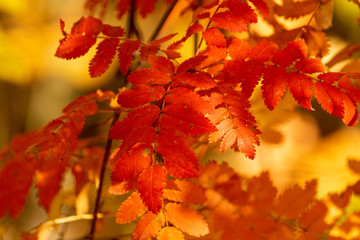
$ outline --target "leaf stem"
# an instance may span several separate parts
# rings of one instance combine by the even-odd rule
[[[151,36],[149,40],[149,42],[155,39],[164,25],[169,16],[174,8],[178,1],[179,0],[173,0],[173,1],[169,7],[167,9],[165,13],[160,20],[158,25]]]
[[[102,167],[101,165],[100,180],[96,198],[95,205],[91,227],[88,239],[93,240],[97,221],[99,208],[100,206],[100,202],[103,185],[105,173],[106,172],[107,164],[109,158],[110,152],[112,145],[112,141],[113,140],[108,137],[106,144],[105,152],[103,158]],[[119,112],[115,111],[114,114],[113,120],[110,126],[110,128],[112,127],[119,118],[120,114]]]

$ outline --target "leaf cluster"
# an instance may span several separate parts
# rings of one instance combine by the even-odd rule
[[[132,235],[133,239],[182,239],[192,237],[219,239],[343,239],[351,227],[359,228],[351,218],[359,218],[358,214],[346,215],[344,208],[348,205],[352,194],[358,194],[357,185],[351,186],[339,195],[335,194],[324,200],[316,200],[316,180],[307,182],[304,188],[296,184],[279,195],[267,172],[252,178],[240,176],[227,166],[211,162],[206,167],[200,164],[195,149],[201,139],[206,139],[205,144],[218,143],[221,151],[233,149],[241,152],[250,159],[254,159],[261,132],[251,111],[251,98],[258,89],[267,108],[273,111],[288,91],[301,107],[312,111],[312,99],[316,99],[324,110],[341,119],[348,127],[358,124],[358,106],[360,102],[359,73],[353,70],[356,63],[346,66],[342,72],[332,72],[331,67],[353,55],[360,47],[355,45],[345,48],[326,65],[321,58],[328,53],[328,39],[322,31],[329,27],[328,18],[330,1],[284,1],[281,6],[274,2],[261,0],[240,1],[236,0],[213,1],[204,5],[192,3],[185,11],[193,11],[193,18],[184,36],[178,40],[171,42],[176,33],[146,42],[140,38],[135,25],[135,9],[143,18],[154,11],[156,1],[116,0],[116,17],[129,16],[128,28],[106,24],[101,18],[110,1],[87,0],[85,6],[93,15],[80,18],[66,33],[64,20],[59,20],[63,36],[54,56],[68,60],[81,57],[97,44],[97,50],[89,65],[90,77],[97,77],[106,72],[117,54],[119,69],[129,85],[116,93],[99,91],[77,99],[64,108],[64,114],[41,129],[16,138],[0,155],[5,160],[0,175],[0,203],[0,217],[8,213],[15,218],[22,209],[34,178],[38,190],[39,202],[48,212],[54,196],[58,193],[65,169],[71,169],[76,181],[76,194],[80,193],[86,182],[91,181],[102,160],[104,170],[109,156],[112,164],[110,193],[117,195],[130,194],[116,212],[116,223],[123,224],[139,219]],[[122,117],[110,126],[106,148],[79,139],[86,117],[99,113],[97,102],[107,102],[109,110]],[[275,15],[286,19],[299,18],[307,15],[311,16],[307,24],[289,30]],[[185,60],[181,60],[181,50],[185,42],[202,36],[195,44],[195,55]],[[274,29],[272,34],[263,37],[252,25],[263,20]],[[334,207],[341,211],[340,215],[330,220],[326,217]],[[99,201],[96,201],[92,231],[95,225]],[[353,170],[358,171],[358,161],[349,161]],[[111,148],[112,141],[116,141],[118,146]],[[345,223],[338,225],[339,221],[346,217]],[[94,16],[99,9],[100,19]],[[101,171],[100,186],[104,182]],[[23,240],[33,236],[24,234]],[[98,192],[98,200],[101,195],[101,186]],[[135,39],[129,37],[137,32]],[[89,239],[95,238],[91,231]]]

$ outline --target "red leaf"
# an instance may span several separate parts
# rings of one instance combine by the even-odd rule
[[[221,3],[219,7],[229,9],[228,11],[217,13],[211,18],[213,22],[220,27],[233,32],[241,32],[247,30],[247,23],[257,23],[257,17],[255,13],[251,7],[247,4],[239,1],[233,0],[226,0]]]
[[[296,40],[298,41],[293,41],[288,43],[286,47],[282,50],[275,53],[271,60],[274,63],[279,65],[283,67],[288,67],[294,62],[297,60],[301,60],[308,57],[308,48],[304,40]]]
[[[128,78],[128,81],[135,85],[144,84],[154,85],[158,84],[160,85],[164,85],[170,82],[171,80],[170,76],[169,75],[154,68],[148,68],[144,69],[140,69],[131,73]]]
[[[90,76],[93,77],[97,77],[102,75],[109,67],[114,57],[119,43],[119,39],[115,38],[111,38],[109,39],[105,39],[99,44],[97,48],[97,52],[93,59],[91,61],[89,68]]]
[[[166,42],[170,40],[175,36],[178,34],[176,33],[172,34],[166,36],[159,39],[152,40],[149,44],[149,45],[159,47],[161,44]]]
[[[209,73],[203,72],[184,72],[178,74],[174,76],[172,86],[175,86],[180,85],[178,86],[185,85],[192,86],[198,88],[202,90],[208,90],[216,86],[215,82]]]
[[[55,56],[60,57],[58,58],[73,59],[80,57],[87,53],[92,46],[96,43],[96,38],[88,35],[76,35],[68,34],[64,39],[60,40],[60,44],[55,54]]]
[[[61,186],[62,178],[64,172],[67,164],[67,161],[60,162],[56,159],[51,158],[45,162],[45,163],[36,174],[36,184],[38,191],[39,202],[48,212],[50,209],[51,203],[53,199],[58,192]]]
[[[67,34],[64,29],[65,25],[65,24],[64,20],[60,18],[60,26],[63,36],[66,36]]]
[[[254,46],[249,55],[249,57],[250,59],[262,62],[267,62],[279,49],[277,45],[275,43],[266,41],[267,40],[262,40]]]
[[[35,172],[36,166],[34,163],[30,163],[20,159],[8,163],[1,169],[0,176],[0,219],[8,210],[12,218],[17,217],[23,208],[28,194],[33,181],[33,176]]]
[[[225,48],[226,46],[226,40],[224,36],[218,28],[212,27],[213,28],[208,28],[207,30],[203,32],[203,37],[206,42],[208,46],[214,46],[220,48]]]
[[[62,111],[66,114],[71,114],[76,111],[76,112],[80,112],[85,116],[89,116],[95,114],[97,110],[97,104],[95,100],[90,98],[86,96],[80,96],[68,104]]]
[[[274,65],[268,65],[264,73],[261,89],[262,89],[262,95],[264,99],[265,105],[271,110],[273,110],[278,104],[283,96],[287,86],[287,74],[285,69],[283,68],[278,67]]]
[[[137,8],[139,10],[140,14],[142,17],[146,17],[146,16],[154,11],[156,0],[137,0],[135,3],[135,8]]]
[[[102,33],[107,36],[112,37],[122,37],[125,33],[124,29],[122,27],[107,25],[109,24],[104,24],[103,26]]]
[[[145,146],[142,145],[135,147],[129,152],[125,152],[115,157],[117,160],[116,164],[112,171],[111,176],[112,181],[117,183],[132,179],[142,171],[147,168],[152,164],[152,158],[149,149]]]
[[[235,60],[241,59],[245,59],[244,60],[248,57],[251,50],[251,46],[249,45],[244,41],[235,37],[231,39],[231,43],[229,47],[228,48],[228,52],[230,57]]]
[[[197,135],[208,133],[215,131],[216,129],[209,119],[205,117],[200,113],[185,105],[181,106],[182,105],[170,105],[164,108],[163,113],[161,124],[162,127],[173,129],[176,129],[188,135],[196,136]]]
[[[132,62],[132,56],[135,51],[139,48],[141,41],[139,40],[128,40],[119,45],[118,52],[118,56],[120,65],[120,69],[124,76],[125,75],[126,75],[130,66]]]
[[[113,127],[111,128],[109,136],[112,139],[122,139],[124,140],[135,131],[139,128],[143,128],[145,126],[149,126],[153,124],[158,118],[160,113],[160,108],[154,105],[149,105],[141,108],[139,108],[129,113],[127,117],[121,121],[115,123]]]
[[[119,225],[120,224],[128,223],[133,221],[137,218],[143,215],[147,210],[147,208],[142,201],[141,197],[137,191],[135,191],[124,201],[118,209],[116,215],[116,221]]]
[[[164,168],[160,165],[156,165],[147,168],[139,174],[138,181],[138,190],[144,202],[149,209],[151,211],[156,214],[160,212],[162,206],[163,200],[163,196],[162,198],[163,191],[166,186],[166,176]]]
[[[269,16],[269,9],[265,1],[263,0],[250,0],[250,2],[254,4],[254,5],[265,18],[268,18]]]
[[[187,29],[186,35],[181,39],[169,45],[166,51],[166,53],[170,59],[172,59],[180,57],[180,54],[177,52],[175,51],[182,47],[182,43],[184,42],[190,37],[194,34],[203,30],[203,28],[201,24],[199,24],[195,23]]]
[[[156,151],[162,155],[164,159],[165,168],[168,174],[176,178],[190,178],[197,177],[198,173],[199,165],[198,160],[195,154],[185,143],[182,137],[177,136],[173,133],[162,130],[158,137],[158,146]],[[168,140],[171,139],[171,141]]]
[[[242,32],[247,31],[247,23],[242,20],[242,19],[235,16],[231,12],[227,11],[228,12],[223,12],[217,13],[212,17],[212,21],[219,27],[232,32],[238,32],[238,33]]]
[[[186,60],[181,64],[178,66],[177,70],[177,74],[183,73],[190,70],[194,70],[196,67],[200,65],[202,61],[203,61],[208,57],[204,56],[201,56],[199,55]]]
[[[177,88],[172,88],[167,94],[165,98],[165,102],[177,105],[185,105],[192,108],[196,111],[203,114],[209,113],[213,112],[213,109],[209,102],[202,98],[195,92],[185,88],[181,87],[175,87]]]
[[[163,97],[165,93],[165,89],[161,86],[156,86],[152,87],[144,85],[139,85],[134,88],[121,93],[118,98],[118,102],[121,106],[129,108],[133,108],[141,106],[150,102],[159,100]]]
[[[201,24],[196,23],[192,25],[188,28],[185,36],[182,40],[183,41],[184,41],[190,37],[194,34],[195,34],[203,30],[203,28]]]
[[[311,74],[319,72],[324,72],[325,70],[320,58],[313,58],[309,59],[306,58],[302,59],[295,64],[295,68],[304,73]]]
[[[353,127],[357,125],[358,121],[359,114],[357,109],[355,101],[350,98],[348,94],[344,93],[342,93],[344,99],[343,103],[344,111],[344,115],[342,119],[345,124]]]
[[[164,57],[160,56],[153,56],[148,59],[148,62],[153,69],[167,74],[172,74],[175,72],[175,68],[173,63],[169,60]]]
[[[80,35],[84,33],[86,35],[91,36],[95,36],[99,34],[102,30],[103,29],[103,25],[100,19],[95,18],[91,16],[87,16],[89,17],[82,17],[79,21],[75,23],[71,30],[71,35]]]
[[[207,235],[209,232],[209,228],[202,215],[201,215],[196,211],[184,205],[173,203],[168,203],[165,208],[168,221],[174,225],[177,228],[184,232],[185,232],[191,236],[195,236],[197,237]]]
[[[344,107],[343,102],[344,98],[342,93],[341,90],[325,82],[316,82],[315,85],[315,96],[318,101],[324,110],[340,118],[343,118],[344,114]]]
[[[117,4],[116,8],[117,14],[118,12],[117,16],[119,19],[129,10],[131,2],[133,1],[131,0],[117,0]]]
[[[314,84],[311,78],[306,75],[299,73],[294,72],[289,74],[288,78],[290,92],[291,92],[294,98],[300,105],[309,110],[313,110],[311,106],[311,101],[310,97],[313,95],[314,85]]]

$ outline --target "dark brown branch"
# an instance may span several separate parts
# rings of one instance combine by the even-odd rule
[[[178,1],[179,0],[173,0],[173,1],[169,7],[167,9],[163,16],[159,22],[158,26],[156,28],[151,36],[149,40],[149,42],[155,39],[164,25],[169,16],[174,8]]]
[[[101,195],[103,186],[104,178],[110,153],[112,145],[112,139],[108,138],[110,137],[108,136],[104,155],[100,174],[100,180],[96,198],[95,205],[91,227],[91,229],[88,238],[89,240],[93,240],[96,226],[97,219],[97,215],[99,210],[100,204]],[[113,120],[110,126],[110,128],[112,127],[119,118],[120,114],[119,112],[115,112],[114,115]]]

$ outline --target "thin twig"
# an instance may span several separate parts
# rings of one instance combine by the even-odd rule
[[[102,190],[103,186],[104,178],[110,153],[112,145],[112,141],[113,140],[108,137],[107,141],[101,169],[100,176],[100,180],[96,198],[95,205],[91,227],[91,228],[88,239],[93,240],[95,231],[98,214],[99,209]],[[110,127],[111,128],[119,118],[120,114],[119,112],[114,112],[114,117]]]
[[[149,42],[155,39],[164,25],[169,16],[174,8],[178,1],[179,0],[174,0],[171,4],[167,9],[165,13],[159,22],[158,26],[156,28],[151,36],[149,40]]]
[[[196,55],[197,51],[197,46],[199,39],[199,33],[195,33],[194,38],[194,55]],[[202,6],[203,2],[202,0],[199,0],[197,6],[197,8],[201,6]],[[199,23],[199,19],[197,19],[196,22],[196,24]]]

